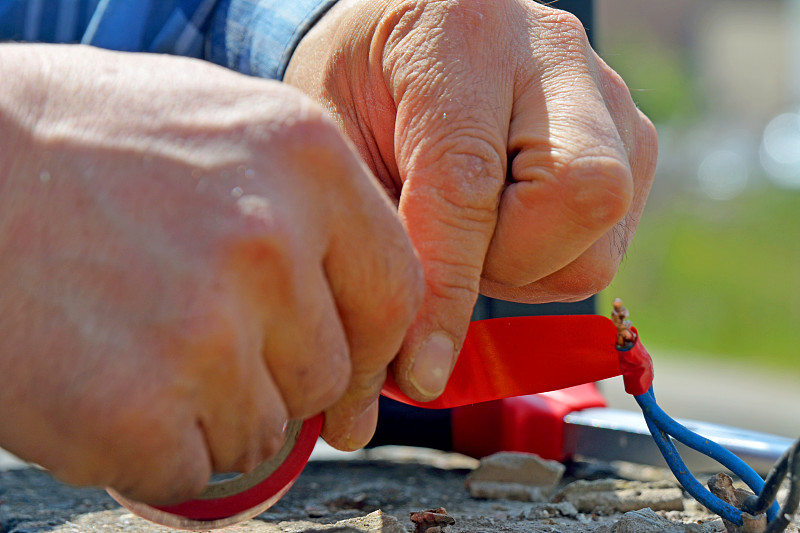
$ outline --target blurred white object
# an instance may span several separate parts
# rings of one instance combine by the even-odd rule
[[[762,166],[772,181],[777,185],[784,188],[800,188],[800,115],[796,113],[784,113],[777,116],[770,121],[764,131],[760,151],[760,158]]]
[[[343,452],[332,447],[321,438],[319,438],[313,451],[308,461],[323,461],[327,460],[334,461],[342,460],[363,459],[365,454],[364,449],[351,452]]]
[[[21,460],[15,456],[4,450],[0,448],[0,471],[16,469],[26,468],[30,466],[29,464]]]
[[[699,167],[697,176],[700,188],[709,198],[716,200],[729,200],[739,195],[746,189],[748,182],[748,165],[744,157],[735,151],[726,149],[720,149],[708,153],[704,158]]]

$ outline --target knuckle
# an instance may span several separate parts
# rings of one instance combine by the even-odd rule
[[[281,131],[281,140],[268,149],[280,151],[270,164],[276,160],[281,162],[292,177],[306,183],[307,195],[325,191],[335,195],[343,203],[344,191],[352,191],[358,184],[362,184],[369,175],[364,162],[352,144],[339,129],[332,119],[325,115],[314,112],[309,116],[293,121],[288,127]]]
[[[631,117],[631,121],[636,121],[637,110],[629,87],[621,75],[609,67],[604,62],[600,62],[600,71],[596,76],[596,84],[606,102],[606,106],[611,110],[619,110],[611,112],[621,118]]]
[[[641,120],[643,141],[653,145],[653,146],[657,146],[658,133],[656,128],[653,122],[649,118],[649,117],[639,110],[638,112],[639,117]]]
[[[234,285],[225,288],[239,289],[239,297],[243,290],[249,298],[255,295],[268,296],[273,305],[292,306],[298,289],[298,262],[302,256],[300,249],[304,242],[296,233],[297,229],[291,227],[279,217],[255,214],[251,212],[244,215],[240,228],[228,235],[224,246],[224,256],[220,270],[223,275],[235,273],[235,277],[223,277]],[[219,300],[208,302],[210,309],[219,308]],[[266,304],[253,302],[260,307]],[[252,206],[244,208],[250,210]]]
[[[294,250],[292,245],[293,237],[289,235],[291,231],[282,225],[253,219],[244,222],[249,226],[245,231],[250,234],[240,239],[234,247],[231,258],[238,267],[254,271],[268,268],[272,276],[278,276],[280,280],[292,279],[293,270],[292,259]]]
[[[282,139],[293,144],[306,145],[310,148],[318,149],[341,141],[341,137],[334,122],[320,109],[310,104],[299,106],[297,115],[288,120],[281,132]]]
[[[633,182],[630,165],[614,157],[602,156],[598,157],[585,157],[577,160],[568,167],[568,175],[564,181],[569,184],[564,201],[570,205],[572,212],[578,216],[577,221],[583,226],[592,231],[606,231],[625,217],[633,200]]]
[[[549,10],[541,20],[547,30],[546,34],[550,41],[551,45],[559,45],[555,47],[563,52],[572,54],[577,53],[585,57],[588,53],[589,48],[588,39],[585,29],[580,19],[573,14],[568,12],[550,8],[544,8]]]
[[[348,346],[343,342],[341,346],[319,344],[318,348],[322,355],[312,358],[305,358],[309,361],[307,365],[299,365],[293,369],[294,375],[292,381],[294,385],[291,390],[284,388],[284,398],[289,418],[305,418],[317,414],[336,402],[344,393],[349,383],[352,369],[351,368]]]
[[[340,154],[347,149],[347,142],[334,121],[323,109],[308,97],[298,93],[295,97],[283,100],[280,110],[271,105],[263,121],[252,120],[247,132],[247,138],[254,153],[271,154],[269,169],[281,161],[291,165],[299,156],[301,162],[308,164],[318,161],[317,154],[330,155]]]
[[[598,71],[598,82],[606,92],[608,92],[620,101],[632,101],[630,90],[627,84],[620,74],[612,68],[601,58],[597,54],[593,52],[594,63],[597,67]]]
[[[424,196],[439,212],[449,214],[448,219],[468,227],[477,223],[482,229],[484,224],[494,221],[500,193],[504,180],[503,171],[505,163],[500,157],[498,151],[489,142],[473,137],[466,142],[459,140],[457,146],[440,146],[439,150],[431,151],[414,163],[414,168],[423,169],[419,172],[422,183],[417,184],[420,196]]]
[[[651,120],[640,111],[638,113],[641,120],[640,134],[637,140],[636,156],[641,160],[644,174],[649,180],[655,174],[658,156],[658,134],[655,126]]]
[[[325,152],[342,148],[344,142],[343,137],[334,121],[322,109],[309,99],[303,97],[290,105],[283,113],[280,126],[280,134],[267,136],[266,141],[282,150],[300,151],[306,154],[321,150]]]
[[[426,261],[427,287],[431,294],[438,299],[449,301],[459,304],[474,303],[479,288],[482,265],[472,265],[466,262],[454,261],[445,257],[431,257]]]
[[[490,0],[449,0],[445,2],[439,2],[439,4],[455,17],[460,24],[466,23],[471,28],[487,26],[487,18],[497,13],[498,8],[497,2]]]
[[[546,19],[547,22],[555,27],[556,32],[564,37],[565,39],[583,42],[588,40],[585,31],[583,24],[577,16],[572,13],[565,11],[556,9],[552,9],[550,14]]]

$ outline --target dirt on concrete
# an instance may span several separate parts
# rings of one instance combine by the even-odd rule
[[[475,465],[475,461],[451,454],[443,454],[430,461],[430,454],[418,456],[411,452],[400,456],[378,451],[363,459],[340,461],[312,461],[286,496],[268,511],[251,520],[229,527],[224,531],[283,533],[401,533],[415,531],[409,514],[443,507],[454,520],[454,525],[443,524],[443,533],[486,533],[498,531],[512,533],[571,533],[575,532],[628,533],[649,532],[708,533],[725,531],[722,522],[678,490],[667,472],[654,469],[597,464],[570,464],[559,484],[559,501],[520,501],[504,499],[477,499],[470,496],[464,482]],[[163,532],[167,529],[134,516],[117,505],[103,490],[69,487],[58,482],[40,470],[30,468],[0,472],[0,533],[74,532]],[[625,503],[644,510],[629,511],[630,507],[613,505],[615,491]],[[598,492],[595,506],[591,504],[592,479]],[[666,500],[671,500],[671,510],[654,511]],[[570,492],[581,495],[578,505],[570,501]],[[582,481],[577,489],[569,483]],[[622,483],[608,480],[626,478]],[[680,501],[675,503],[676,490]]]

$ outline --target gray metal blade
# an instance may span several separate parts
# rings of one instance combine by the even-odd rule
[[[571,456],[611,461],[618,460],[663,467],[667,466],[649,432],[642,413],[605,408],[592,408],[570,413],[565,418],[565,452]],[[682,419],[675,419],[690,430],[721,445],[738,456],[761,475],[766,474],[783,453],[794,443],[789,438],[720,425]],[[717,472],[725,470],[719,463],[694,450],[674,441],[688,468],[696,472]]]

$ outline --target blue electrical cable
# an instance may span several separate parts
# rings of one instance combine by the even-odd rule
[[[779,533],[785,530],[800,505],[800,439],[791,447],[771,470],[765,481],[748,465],[733,453],[714,442],[690,431],[670,417],[657,405],[652,385],[653,368],[651,358],[639,343],[637,333],[627,318],[629,313],[620,300],[616,299],[612,319],[618,330],[617,349],[620,353],[620,365],[625,381],[626,390],[633,395],[641,409],[648,428],[657,446],[672,472],[687,492],[707,508],[729,522],[741,526],[744,522],[744,513],[759,515],[765,512],[769,522],[765,533]],[[742,502],[742,510],[713,494],[696,479],[686,466],[674,444],[673,439],[715,460],[742,479],[756,493]],[[791,488],[782,509],[775,500],[780,484],[788,474]],[[629,357],[625,353],[638,347],[638,352]]]
[[[725,519],[738,525],[743,524],[741,511],[721,500],[700,484],[691,474],[669,438],[670,436],[689,447],[714,459],[739,477],[758,495],[764,488],[764,480],[748,465],[734,454],[721,446],[692,432],[668,416],[657,404],[652,386],[646,394],[633,396],[641,408],[648,426],[654,439],[670,468],[687,491],[702,504]],[[768,520],[773,521],[780,511],[779,505],[775,501],[767,511]]]
[[[686,466],[677,450],[667,434],[660,430],[649,417],[645,416],[645,420],[654,440],[670,469],[687,492],[704,506],[727,521],[740,525],[744,524],[742,514],[740,510],[715,496],[694,477]]]

